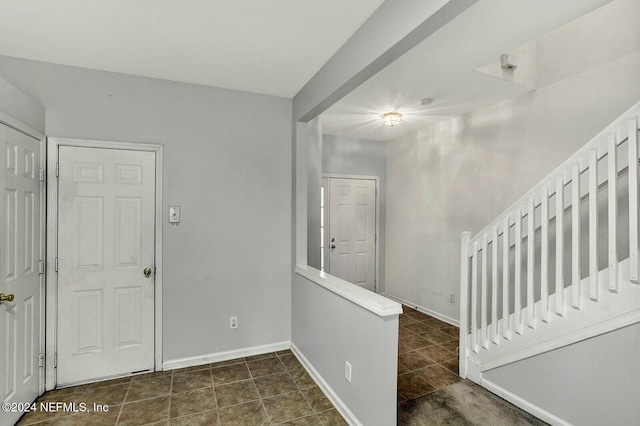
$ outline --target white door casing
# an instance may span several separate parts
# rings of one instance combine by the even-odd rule
[[[329,178],[329,249],[330,253],[329,272],[333,275],[375,292],[376,269],[376,180],[343,178]]]
[[[66,385],[122,375],[154,368],[154,269],[155,196],[155,153],[149,152],[84,147],[60,146],[58,154],[58,229],[57,359],[57,386]],[[144,268],[150,268],[151,274],[147,277],[144,273]]]
[[[43,369],[39,367],[43,344],[42,322],[43,316],[43,285],[44,275],[40,273],[40,262],[43,258],[44,246],[43,184],[40,180],[40,171],[42,167],[44,145],[43,136],[1,114],[0,119],[10,125],[0,124],[0,185],[1,189],[0,210],[0,292],[14,297],[13,301],[6,301],[0,304],[0,385],[3,403],[28,403],[34,401],[43,389]],[[2,409],[0,413],[0,424],[14,424],[23,412]]]

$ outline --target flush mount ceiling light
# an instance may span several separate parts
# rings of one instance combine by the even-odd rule
[[[398,112],[390,112],[383,115],[383,120],[384,124],[388,126],[393,127],[400,123],[400,121],[402,116],[403,115]]]

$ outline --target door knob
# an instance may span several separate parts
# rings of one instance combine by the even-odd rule
[[[331,238],[331,242],[335,242],[335,238]]]
[[[0,303],[5,302],[5,301],[12,302],[14,299],[14,294],[8,294],[0,293]]]
[[[333,244],[329,247],[332,249],[335,249],[336,248],[335,244]]]
[[[149,278],[152,272],[151,268],[148,267],[144,269],[143,272],[146,278]]]

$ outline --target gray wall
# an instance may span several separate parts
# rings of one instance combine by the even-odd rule
[[[294,275],[292,294],[294,302],[292,308],[292,342],[295,346],[313,366],[335,393],[348,407],[362,425],[394,425],[396,421],[397,395],[397,360],[398,314],[383,318],[356,304],[299,275]],[[345,360],[352,364],[352,379],[351,383],[344,379]]]
[[[460,232],[466,231],[478,232],[555,168],[640,99],[640,31],[636,23],[640,17],[640,4],[631,0],[618,0],[537,40],[538,69],[541,84],[535,91],[433,126],[389,143],[387,162],[387,219],[386,292],[455,320],[459,318],[459,304],[448,304],[448,293],[458,293],[459,283]],[[572,74],[560,73],[557,69],[571,69]],[[605,34],[600,29],[605,27],[610,28]]]
[[[640,351],[640,324],[635,324],[615,331],[483,373],[483,378],[495,383],[529,402],[574,425],[587,426],[611,425],[622,426],[635,426],[640,420],[640,363],[637,358]]]
[[[46,107],[46,133],[52,136],[164,144],[164,227],[163,337],[165,361],[251,347],[290,340],[291,290],[291,101],[287,99],[193,85],[0,57],[0,74]],[[182,224],[169,227],[166,214],[169,205],[181,205]],[[229,330],[230,315],[239,316],[239,329]]]
[[[377,292],[381,293],[385,291],[385,262],[386,224],[386,156],[387,142],[364,140],[328,135],[323,135],[322,146],[322,173],[375,176],[379,178],[378,198],[379,206],[379,255],[379,276]]]
[[[0,110],[21,122],[44,134],[45,130],[45,111],[44,107],[20,91],[4,79],[0,78]]]
[[[319,270],[321,269],[321,197],[322,175],[322,160],[323,140],[321,132],[321,117],[316,117],[307,124],[307,152],[308,156],[307,169],[307,264]]]

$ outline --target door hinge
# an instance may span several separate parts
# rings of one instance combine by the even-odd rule
[[[54,355],[54,368],[57,368],[57,363],[58,355],[56,352]]]
[[[43,354],[39,354],[38,359],[38,365],[39,367],[43,367],[44,363],[44,358]]]
[[[40,169],[39,172],[39,179],[40,181],[44,181],[45,179],[45,173],[44,169]]]
[[[44,261],[39,261],[38,268],[38,270],[39,274],[43,274],[45,270],[45,265]]]
[[[58,259],[56,256],[55,261],[55,272],[58,272]]]
[[[56,170],[55,174],[57,178],[59,175],[59,163],[56,163]]]

